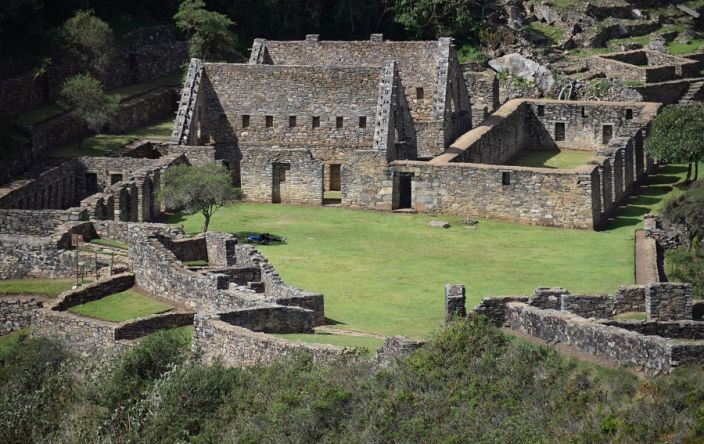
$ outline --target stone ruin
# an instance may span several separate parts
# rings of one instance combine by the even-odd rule
[[[701,318],[701,309],[697,307],[698,317],[693,319],[692,286],[688,284],[658,282],[645,285],[621,286],[614,295],[587,295],[573,294],[562,288],[537,288],[532,296],[485,297],[471,312],[489,317],[495,324],[514,332],[546,341],[551,344],[564,343],[586,353],[609,361],[615,364],[643,369],[650,373],[667,372],[680,365],[704,361],[704,322]],[[445,291],[447,321],[464,316],[464,285],[448,285]],[[623,320],[619,314],[642,313],[644,320]]]

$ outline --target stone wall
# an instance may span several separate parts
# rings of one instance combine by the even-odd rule
[[[666,283],[647,284],[645,291],[645,309],[648,320],[658,320],[662,321],[685,320],[692,319],[692,285],[687,283],[683,284],[671,283]]]
[[[619,314],[629,312],[645,312],[645,285],[628,285],[626,286],[620,286],[615,294],[613,307],[614,311],[614,314]]]
[[[660,216],[653,214],[646,214],[644,217],[644,231],[645,237],[654,239],[661,248],[666,249],[675,249],[680,246],[689,244],[689,237],[685,227],[681,225],[676,225],[670,224]]]
[[[121,323],[114,328],[114,337],[115,341],[124,340],[131,340],[146,336],[154,332],[191,325],[193,324],[194,313],[188,312],[167,312],[153,315]]]
[[[51,235],[64,223],[81,220],[87,220],[87,215],[83,212],[60,210],[0,210],[0,234],[19,234],[39,236],[47,236]]]
[[[675,339],[700,340],[704,339],[704,322],[696,321],[635,321],[605,320],[599,322],[605,325],[616,327],[650,336],[657,336]]]
[[[673,356],[673,344],[672,340],[654,336],[646,336],[622,329],[592,322],[576,315],[550,310],[543,310],[519,303],[508,303],[506,313],[506,324],[513,330],[552,342],[563,342],[596,356],[602,357],[623,365],[643,367],[653,372],[668,371],[679,363]]]
[[[485,316],[493,321],[498,326],[503,326],[506,321],[506,316],[507,304],[514,302],[519,302],[524,303],[528,302],[529,298],[522,296],[500,296],[498,297],[489,297],[483,298],[480,302],[472,311],[475,313]]]
[[[103,297],[122,292],[127,290],[134,286],[134,274],[130,273],[123,273],[111,276],[71,290],[68,290],[59,295],[56,300],[49,305],[49,309],[57,311],[65,311],[72,307],[103,298]]]
[[[0,336],[30,326],[34,310],[41,309],[47,300],[42,297],[34,295],[0,295]]]
[[[179,71],[186,58],[186,42],[179,39],[174,26],[159,26],[134,31],[123,36],[118,48],[118,56],[101,79],[106,87],[110,88],[128,84],[147,82]],[[0,80],[0,109],[11,114],[22,113],[33,109],[45,103],[53,101],[58,97],[61,85],[66,79],[82,71],[81,66],[64,63],[51,64],[41,76],[36,75],[37,70],[33,69],[11,78]]]
[[[589,68],[593,71],[602,73],[610,78],[617,78],[621,80],[630,80],[645,83],[663,82],[684,77],[697,76],[701,67],[698,61],[672,56],[649,50],[637,50],[596,56],[589,59]]]
[[[263,39],[255,39],[249,64],[298,65],[351,67],[362,66],[386,66],[393,61],[397,64],[406,99],[415,125],[420,156],[437,155],[459,134],[470,127],[470,104],[460,65],[451,38],[441,38],[437,41],[393,42],[374,37],[368,41],[319,41],[318,36],[308,36],[305,41],[270,41]],[[455,119],[449,118],[454,114]]]
[[[79,161],[72,159],[63,161],[56,165],[49,164],[48,168],[32,172],[0,189],[0,208],[11,209],[66,209],[76,204],[80,198],[84,197],[78,187],[76,180],[76,171],[80,168]]]
[[[401,161],[390,164],[393,174],[412,174],[411,185],[412,208],[419,212],[441,213],[506,220],[526,224],[588,229],[594,229],[600,227],[599,184],[598,172],[595,166],[586,166],[576,170],[557,170],[509,166],[457,163],[438,165],[431,163]],[[381,188],[375,200],[381,200],[383,195],[390,196],[394,189]]]
[[[196,314],[194,321],[194,331],[192,345],[193,352],[204,362],[208,363],[221,359],[225,365],[240,367],[258,365],[266,365],[283,358],[290,358],[299,353],[310,353],[315,361],[322,362],[334,360],[342,355],[352,353],[347,349],[325,344],[314,344],[289,341],[263,333],[253,332],[245,328],[235,326],[223,321],[216,315],[210,315]]]
[[[613,299],[608,295],[585,295],[563,294],[560,301],[560,310],[564,312],[569,312],[586,318],[609,319],[613,313]]]
[[[261,202],[289,203],[313,205],[322,205],[324,190],[323,186],[324,168],[323,163],[314,159],[310,151],[302,149],[265,149],[247,149],[244,153],[241,163],[241,184],[247,200]]]
[[[121,134],[161,119],[172,116],[176,109],[178,89],[163,87],[129,100],[120,104],[117,113],[108,121],[106,134]]]
[[[34,312],[34,316],[31,324],[32,336],[45,336],[62,343],[68,349],[76,353],[101,356],[118,354],[130,345],[115,341],[115,323],[75,315],[68,312],[42,309]]]
[[[219,314],[221,320],[229,324],[245,328],[256,332],[275,333],[299,333],[312,332],[314,325],[313,312],[308,310],[297,307],[273,306],[255,308],[238,310]]]
[[[416,340],[402,336],[395,336],[393,337],[386,337],[381,347],[376,351],[375,362],[382,367],[389,367],[398,359],[407,356],[425,344],[425,341]]]

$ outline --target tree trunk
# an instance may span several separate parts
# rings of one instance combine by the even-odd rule
[[[694,166],[694,179],[692,180],[696,181],[698,178],[698,166],[699,162],[698,159],[695,159]]]
[[[202,230],[203,233],[207,232],[210,220],[210,216],[211,217],[209,213],[203,213],[204,217],[204,222]]]

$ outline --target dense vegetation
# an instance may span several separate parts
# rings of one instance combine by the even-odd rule
[[[622,370],[609,370],[564,358],[552,350],[510,340],[482,318],[471,318],[437,334],[427,346],[389,369],[379,370],[366,361],[342,360],[329,365],[314,364],[306,355],[265,367],[238,369],[199,365],[188,358],[183,339],[171,333],[155,334],[120,359],[95,366],[68,355],[60,346],[46,339],[25,339],[0,350],[0,441],[5,442],[228,442],[647,442],[670,441],[700,442],[704,435],[704,371],[694,367],[647,380]]]
[[[492,1],[458,0],[426,0],[410,2],[406,0],[309,0],[293,2],[284,0],[262,0],[254,3],[244,0],[208,0],[205,5],[209,11],[217,12],[227,16],[222,18],[203,12],[191,16],[191,23],[207,23],[209,30],[222,30],[222,23],[234,22],[238,49],[246,54],[253,38],[263,36],[272,39],[301,39],[306,33],[319,33],[326,39],[348,40],[353,39],[367,39],[371,33],[381,32],[390,38],[399,39],[418,38],[435,38],[439,35],[452,35],[462,42],[476,39],[479,22]],[[161,24],[172,24],[182,0],[123,0],[118,2],[107,0],[5,0],[0,11],[0,55],[12,59],[29,59],[38,62],[44,57],[55,57],[61,50],[57,45],[57,36],[65,22],[80,10],[93,10],[96,16],[107,22],[118,36],[140,27]],[[188,1],[196,5],[201,1]]]

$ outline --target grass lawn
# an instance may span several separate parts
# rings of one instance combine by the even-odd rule
[[[39,294],[54,297],[71,288],[76,283],[75,278],[71,279],[27,279],[5,280],[0,280],[0,293],[19,294]]]
[[[563,286],[575,292],[613,292],[620,284],[633,282],[633,230],[605,232],[530,227],[492,220],[481,221],[477,229],[469,229],[461,225],[456,217],[421,215],[404,215],[332,208],[258,204],[242,204],[219,210],[210,225],[213,231],[254,231],[286,236],[286,245],[258,246],[290,284],[325,295],[325,310],[330,322],[338,322],[356,329],[387,335],[403,334],[415,337],[424,337],[441,325],[443,317],[443,286],[447,283],[465,283],[468,293],[468,307],[473,307],[484,295],[529,294],[537,286]],[[201,216],[172,216],[168,222],[185,225],[187,232],[197,232],[201,226]],[[438,218],[449,221],[453,226],[448,229],[434,229],[427,226],[428,221]]]
[[[328,344],[345,347],[357,347],[363,349],[365,354],[370,355],[374,353],[382,345],[383,340],[378,338],[366,336],[339,335],[327,333],[316,333],[314,334],[277,334],[276,336],[289,340],[313,343],[319,343]]]
[[[55,156],[66,157],[93,156],[106,156],[114,150],[124,145],[140,139],[169,140],[173,126],[173,118],[170,117],[166,119],[134,130],[128,133],[115,135],[109,134],[98,134],[85,139],[80,150],[76,142],[53,151],[51,154]]]
[[[289,284],[325,294],[325,309],[328,323],[339,323],[355,329],[387,335],[402,334],[414,337],[425,337],[443,323],[443,286],[447,283],[462,283],[467,286],[467,308],[475,306],[481,297],[495,295],[530,294],[537,286],[562,286],[573,292],[603,293],[615,291],[619,285],[633,283],[633,231],[641,225],[643,214],[661,207],[664,198],[680,191],[672,185],[683,178],[687,169],[679,164],[663,167],[651,186],[644,188],[610,225],[610,229],[601,232],[525,226],[492,220],[482,220],[476,229],[469,229],[460,224],[457,217],[424,215],[405,215],[338,208],[312,207],[245,203],[221,209],[211,221],[211,230],[233,232],[243,231],[264,232],[286,237],[286,243],[258,246]],[[187,232],[195,233],[202,227],[201,215],[172,215],[167,222],[174,224],[183,223]],[[448,220],[453,226],[448,229],[432,229],[426,225],[432,219]]]
[[[24,328],[13,332],[6,335],[0,336],[0,359],[5,355],[11,350],[19,343],[28,337],[30,333],[30,328]]]
[[[562,169],[572,169],[581,166],[586,165],[587,160],[594,156],[595,153],[591,151],[569,150],[525,150],[511,163],[516,166],[531,167]]]
[[[128,250],[129,247],[126,243],[114,240],[106,239],[101,239],[97,238],[90,240],[90,243],[93,244],[104,246],[121,249]]]
[[[78,314],[86,316],[114,322],[121,322],[154,314],[166,312],[172,309],[171,306],[130,290],[115,294],[93,301],[70,308],[69,311]]]

